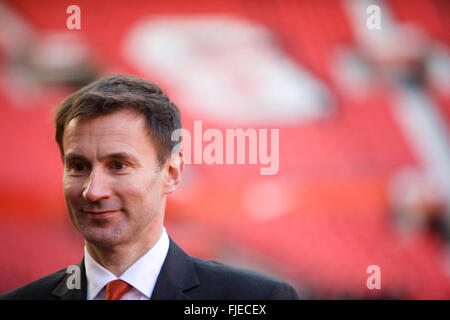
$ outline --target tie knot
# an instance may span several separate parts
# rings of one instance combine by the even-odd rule
[[[116,280],[109,282],[106,286],[106,296],[105,300],[120,300],[124,294],[132,288],[130,285],[122,280]]]

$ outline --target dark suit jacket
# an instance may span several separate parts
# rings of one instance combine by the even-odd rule
[[[279,280],[251,271],[236,268],[213,261],[199,259],[188,255],[170,239],[169,250],[154,288],[151,298],[156,300],[203,299],[223,300],[242,299],[260,300],[267,299],[288,300],[299,299],[292,286]],[[87,282],[83,259],[78,265],[81,271],[81,289],[69,289],[67,285],[67,279],[72,275],[63,269],[22,287],[0,295],[0,300],[48,300],[69,299],[86,300]]]

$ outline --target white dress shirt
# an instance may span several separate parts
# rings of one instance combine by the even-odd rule
[[[115,275],[95,261],[89,253],[85,245],[84,250],[84,258],[87,281],[87,300],[104,300],[106,295],[106,285],[111,281],[119,279],[125,281],[133,287],[131,290],[124,294],[121,300],[149,300],[151,296],[162,266],[168,252],[169,246],[169,238],[164,227],[161,236],[157,243],[146,253],[133,264],[118,278]]]

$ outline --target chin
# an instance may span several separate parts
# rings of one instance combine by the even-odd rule
[[[119,232],[110,228],[104,229],[106,228],[91,227],[87,227],[80,231],[80,232],[85,240],[91,244],[96,246],[105,247],[110,247],[118,245],[126,241],[127,237],[124,234],[124,232]]]

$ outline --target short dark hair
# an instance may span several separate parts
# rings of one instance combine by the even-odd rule
[[[162,166],[170,156],[171,151],[178,141],[172,141],[171,137],[174,130],[181,128],[181,118],[179,109],[162,91],[158,86],[153,83],[134,76],[124,75],[115,75],[115,76],[104,78],[96,81],[84,87],[67,97],[60,105],[55,108],[55,115],[54,119],[56,127],[55,139],[59,146],[62,158],[64,159],[63,139],[63,135],[65,128],[70,121],[76,117],[85,118],[90,118],[108,114],[123,108],[133,108],[145,116],[148,130],[157,150],[157,157],[160,165]]]

